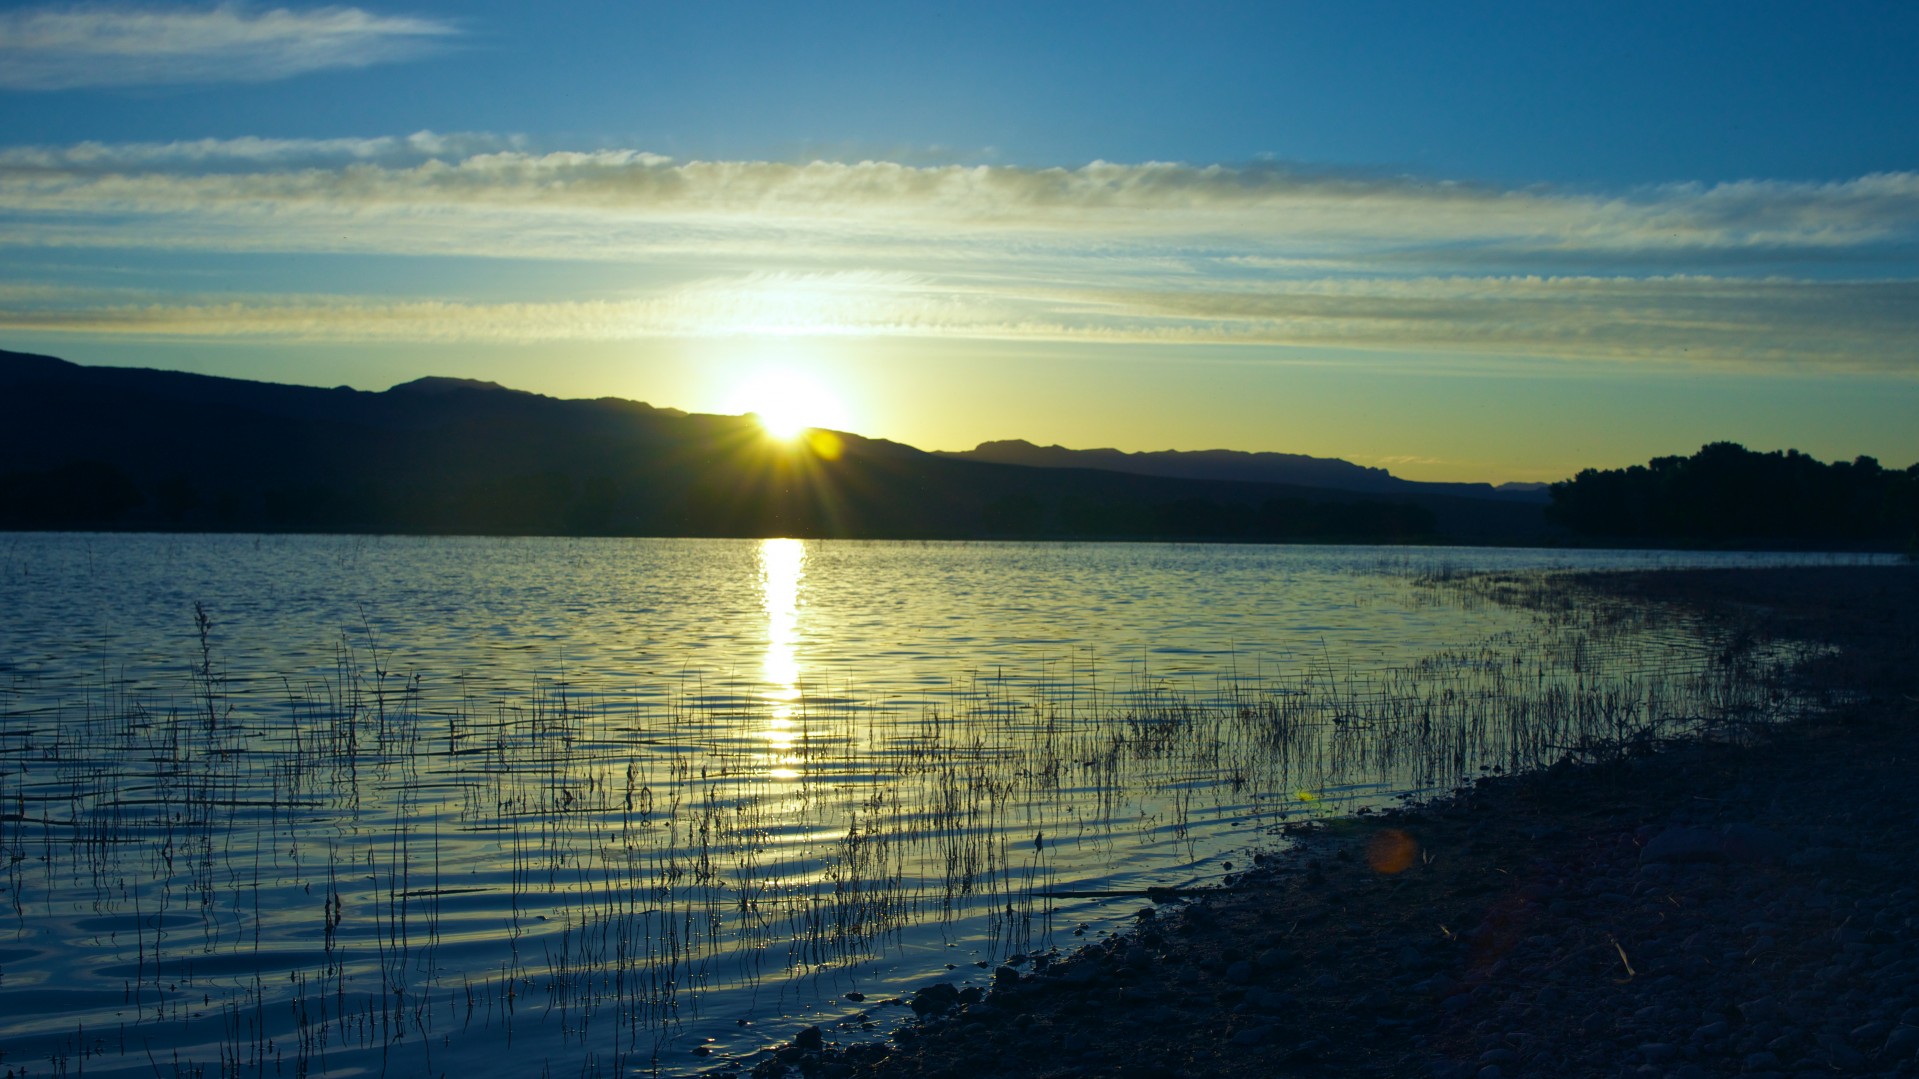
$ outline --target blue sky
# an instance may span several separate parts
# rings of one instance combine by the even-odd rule
[[[464,374],[562,396],[618,395],[700,410],[764,408],[766,394],[806,398],[823,422],[938,449],[1003,437],[1130,449],[1230,447],[1343,456],[1421,479],[1549,479],[1722,439],[1907,465],[1919,449],[1919,78],[1919,8],[1909,4],[579,4],[207,5],[0,4],[0,345],[90,361],[376,389],[425,374]]]

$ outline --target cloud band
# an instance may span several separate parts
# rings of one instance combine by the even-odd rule
[[[34,91],[172,84],[270,81],[326,69],[355,68],[412,57],[439,47],[459,31],[449,23],[424,18],[376,15],[353,7],[254,11],[236,3],[209,7],[140,8],[104,5],[29,8],[0,14],[0,88]]]
[[[677,161],[636,150],[540,153],[509,137],[420,133],[404,139],[215,141],[0,149],[0,242],[14,247],[431,255],[486,263],[506,256],[622,265],[636,282],[617,299],[498,304],[453,297],[145,296],[134,302],[101,293],[53,301],[0,294],[0,325],[45,331],[344,340],[567,340],[722,334],[848,334],[1286,345],[1914,372],[1919,364],[1919,173],[1877,174],[1829,184],[1771,181],[1654,187],[1603,193],[1160,163],[1056,169],[904,165],[890,162]]]

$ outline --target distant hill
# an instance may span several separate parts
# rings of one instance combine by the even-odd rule
[[[1227,450],[1124,452],[1111,448],[1075,450],[1055,445],[1043,447],[1021,440],[987,441],[969,451],[935,451],[952,458],[1047,468],[1081,468],[1177,478],[1287,484],[1347,491],[1443,494],[1472,498],[1496,498],[1543,504],[1549,500],[1548,485],[1541,483],[1509,483],[1496,486],[1482,483],[1433,483],[1404,480],[1383,469],[1363,466],[1340,459],[1283,453]]]
[[[0,351],[0,528],[809,537],[1190,539],[1271,542],[1537,543],[1557,535],[1535,504],[1411,488],[1370,490],[1220,476],[1190,477],[1026,466],[940,455],[844,432],[793,447],[768,440],[751,418],[692,414],[621,399],[562,400],[472,380],[429,377],[378,392],[294,386],[156,370],[81,366],[51,357]]]

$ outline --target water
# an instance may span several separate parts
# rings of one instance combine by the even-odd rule
[[[1683,621],[1589,623],[1470,602],[1414,579],[1431,572],[1779,562],[1779,556],[1381,548],[21,534],[0,539],[0,1063],[50,1070],[337,1074],[691,1073],[746,1056],[815,1022],[837,1038],[876,1036],[904,1013],[875,1002],[941,976],[980,985],[1000,961],[1046,954],[1113,927],[1143,903],[1137,895],[1059,897],[1213,881],[1288,823],[1555,757],[1582,740],[1780,704],[1739,688],[1776,656],[1746,656],[1739,672]]]

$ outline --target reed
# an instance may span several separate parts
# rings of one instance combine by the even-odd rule
[[[105,672],[75,701],[8,689],[0,781],[0,852],[14,944],[0,946],[8,991],[52,977],[85,991],[0,1019],[0,1052],[37,1069],[248,1076],[365,1067],[493,1071],[502,1048],[588,1075],[695,1065],[685,1053],[720,998],[759,992],[825,1009],[838,973],[904,954],[937,972],[952,941],[986,964],[1070,942],[1061,892],[1180,883],[1221,854],[1282,840],[1295,822],[1450,789],[1483,774],[1650,752],[1674,738],[1729,738],[1815,707],[1797,694],[1789,673],[1815,646],[1759,639],[1657,610],[1570,596],[1551,578],[1444,575],[1408,582],[1416,599],[1442,607],[1500,602],[1533,612],[1532,627],[1377,670],[1314,655],[1264,659],[1255,675],[1230,670],[1209,688],[1170,684],[1146,669],[960,672],[936,705],[815,691],[774,702],[755,681],[690,672],[663,697],[629,686],[576,683],[559,671],[519,688],[393,671],[370,618],[339,642],[330,672],[298,681],[224,671],[214,610],[193,606],[197,648],[180,698],[151,700]]]

